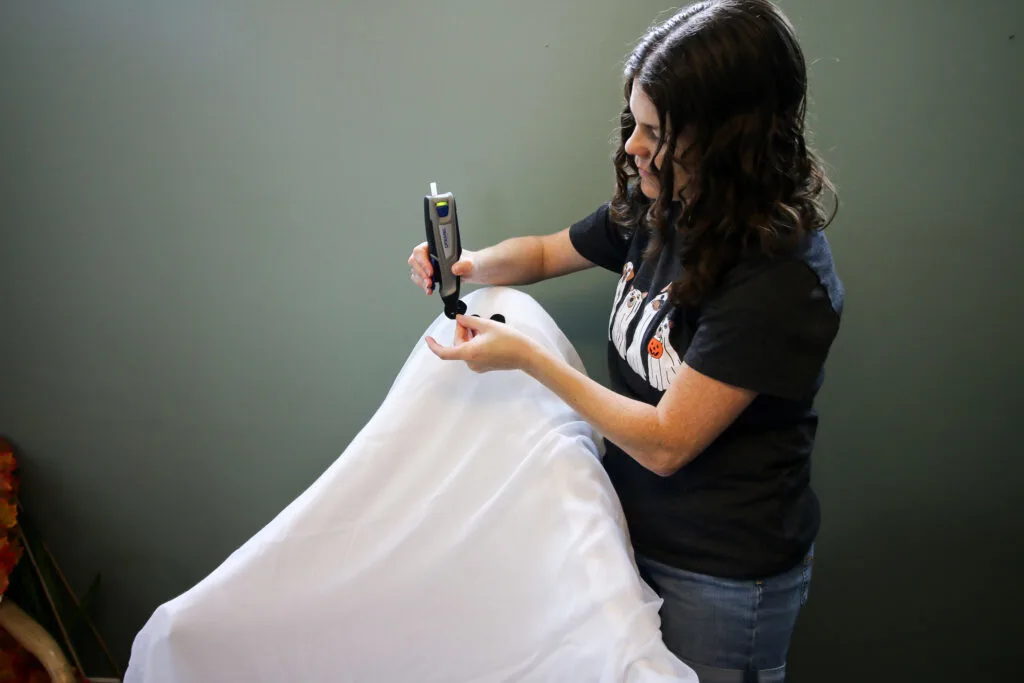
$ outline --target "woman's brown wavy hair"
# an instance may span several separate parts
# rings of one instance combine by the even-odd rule
[[[625,64],[625,106],[620,117],[620,142],[615,156],[616,190],[611,205],[613,219],[626,230],[649,229],[652,235],[646,256],[656,258],[675,230],[677,234],[683,274],[670,288],[671,299],[678,304],[698,304],[719,282],[723,274],[743,256],[755,253],[774,254],[796,245],[807,232],[824,229],[834,217],[839,202],[828,216],[821,199],[824,191],[835,192],[819,160],[806,143],[804,126],[807,88],[805,60],[789,20],[768,0],[710,0],[689,6],[648,31]],[[665,162],[658,170],[661,192],[653,202],[639,192],[637,166],[624,147],[635,126],[628,103],[633,86],[640,86],[659,111],[661,138],[658,149],[666,147],[666,159],[678,158],[690,174],[689,186],[674,197],[674,164]],[[677,154],[678,131],[685,131],[692,144]]]

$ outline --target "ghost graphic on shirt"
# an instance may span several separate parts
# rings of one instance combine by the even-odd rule
[[[609,320],[608,333],[610,339],[612,336],[612,327],[615,319],[616,313],[625,289],[628,283],[634,279],[635,273],[633,262],[627,262],[624,267],[614,295],[611,313]]]
[[[676,375],[681,364],[681,360],[669,340],[669,333],[672,325],[670,316],[665,316],[647,345],[648,367],[649,374],[648,381],[654,388],[660,391],[666,391]]]
[[[667,285],[660,293],[649,301],[643,308],[643,313],[634,331],[633,336],[626,353],[626,359],[632,370],[645,379],[647,378],[646,371],[644,364],[645,340],[652,325],[659,313],[663,311],[669,295]]]
[[[612,323],[611,336],[612,341],[620,356],[625,357],[628,328],[640,309],[646,293],[631,286],[625,296],[622,303],[616,312]]]

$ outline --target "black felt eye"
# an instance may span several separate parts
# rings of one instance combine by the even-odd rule
[[[498,322],[502,323],[506,322],[505,318],[502,314],[498,313],[491,315],[490,319]]]

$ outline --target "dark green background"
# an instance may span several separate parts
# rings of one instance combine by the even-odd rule
[[[376,409],[411,345],[440,308],[408,283],[405,256],[422,235],[421,198],[431,180],[458,194],[466,246],[476,248],[508,236],[557,230],[590,211],[610,193],[610,142],[621,101],[620,67],[635,38],[668,7],[651,1],[369,2],[310,0],[244,2],[95,0],[91,2],[3,2],[0,11],[0,430],[21,446],[25,500],[78,587],[101,571],[100,627],[124,661],[133,635],[156,605],[198,581],[317,477]],[[829,234],[847,291],[846,319],[829,363],[814,477],[825,510],[810,601],[798,628],[791,659],[793,682],[994,680],[997,671],[1020,675],[1015,649],[1021,634],[1022,453],[1018,444],[1021,298],[1016,273],[1024,253],[1020,198],[1024,177],[1024,3],[1013,1],[788,1],[783,5],[799,29],[811,67],[813,137],[840,188],[843,208]],[[594,376],[604,381],[603,338],[614,275],[594,272],[529,288],[568,332]]]

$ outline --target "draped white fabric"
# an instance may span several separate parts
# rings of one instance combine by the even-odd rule
[[[599,461],[598,436],[564,402],[522,372],[473,373],[462,363],[437,360],[420,338],[380,407],[344,452],[315,483],[197,585],[157,609],[134,640],[126,683],[326,682],[393,683],[697,681],[695,674],[664,647],[659,628],[659,598],[637,577],[619,504]],[[508,288],[488,288],[465,296],[470,313],[504,313],[507,321],[582,370],[577,353],[545,311],[528,295]],[[454,323],[440,315],[425,332],[450,345]]]

